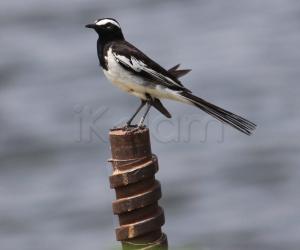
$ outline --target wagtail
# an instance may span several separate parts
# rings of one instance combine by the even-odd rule
[[[248,135],[252,133],[257,125],[240,116],[227,111],[192,94],[192,91],[185,87],[178,78],[186,74],[191,70],[179,70],[179,64],[168,70],[161,66],[134,46],[125,40],[119,23],[114,18],[103,18],[95,21],[94,23],[86,25],[87,28],[94,29],[99,36],[97,42],[97,51],[100,64],[106,77],[115,85],[124,91],[140,98],[141,104],[133,115],[125,125],[130,126],[133,120],[143,107],[146,105],[146,110],[137,126],[142,126],[151,106],[155,107],[159,111],[168,118],[171,118],[171,115],[161,102],[160,99],[170,99],[195,106],[219,120]]]

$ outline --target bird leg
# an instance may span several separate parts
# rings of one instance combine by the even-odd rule
[[[147,107],[145,112],[140,121],[138,125],[138,127],[142,127],[145,119],[151,107],[151,104],[148,100],[147,103]]]
[[[137,110],[136,111],[130,119],[126,122],[126,126],[128,127],[132,124],[131,123],[136,116],[142,108],[143,108],[146,103],[146,101],[141,99],[141,103]]]

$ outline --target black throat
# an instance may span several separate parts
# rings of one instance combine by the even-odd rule
[[[118,32],[118,33],[111,34],[113,33],[107,34],[99,34],[99,37],[97,41],[97,51],[99,62],[102,68],[106,70],[108,70],[107,63],[105,59],[106,56],[111,43],[117,41],[124,41],[124,37],[122,33],[123,32]]]
[[[98,38],[97,43],[97,53],[100,65],[103,69],[107,70],[107,63],[105,61],[105,57],[107,53],[107,52],[106,50],[104,54],[104,47],[103,43],[102,43],[100,38]]]

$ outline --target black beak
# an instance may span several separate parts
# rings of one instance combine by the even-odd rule
[[[84,26],[87,28],[95,28],[96,25],[94,24],[88,24]]]

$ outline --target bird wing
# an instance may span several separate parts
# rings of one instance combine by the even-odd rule
[[[181,82],[177,78],[177,77],[173,75],[157,63],[155,62],[135,47],[126,41],[122,41],[121,43],[119,42],[112,45],[112,52],[117,62],[128,70],[145,78],[152,82],[152,83],[164,86],[173,90],[179,90],[183,91],[192,92],[184,87]]]

